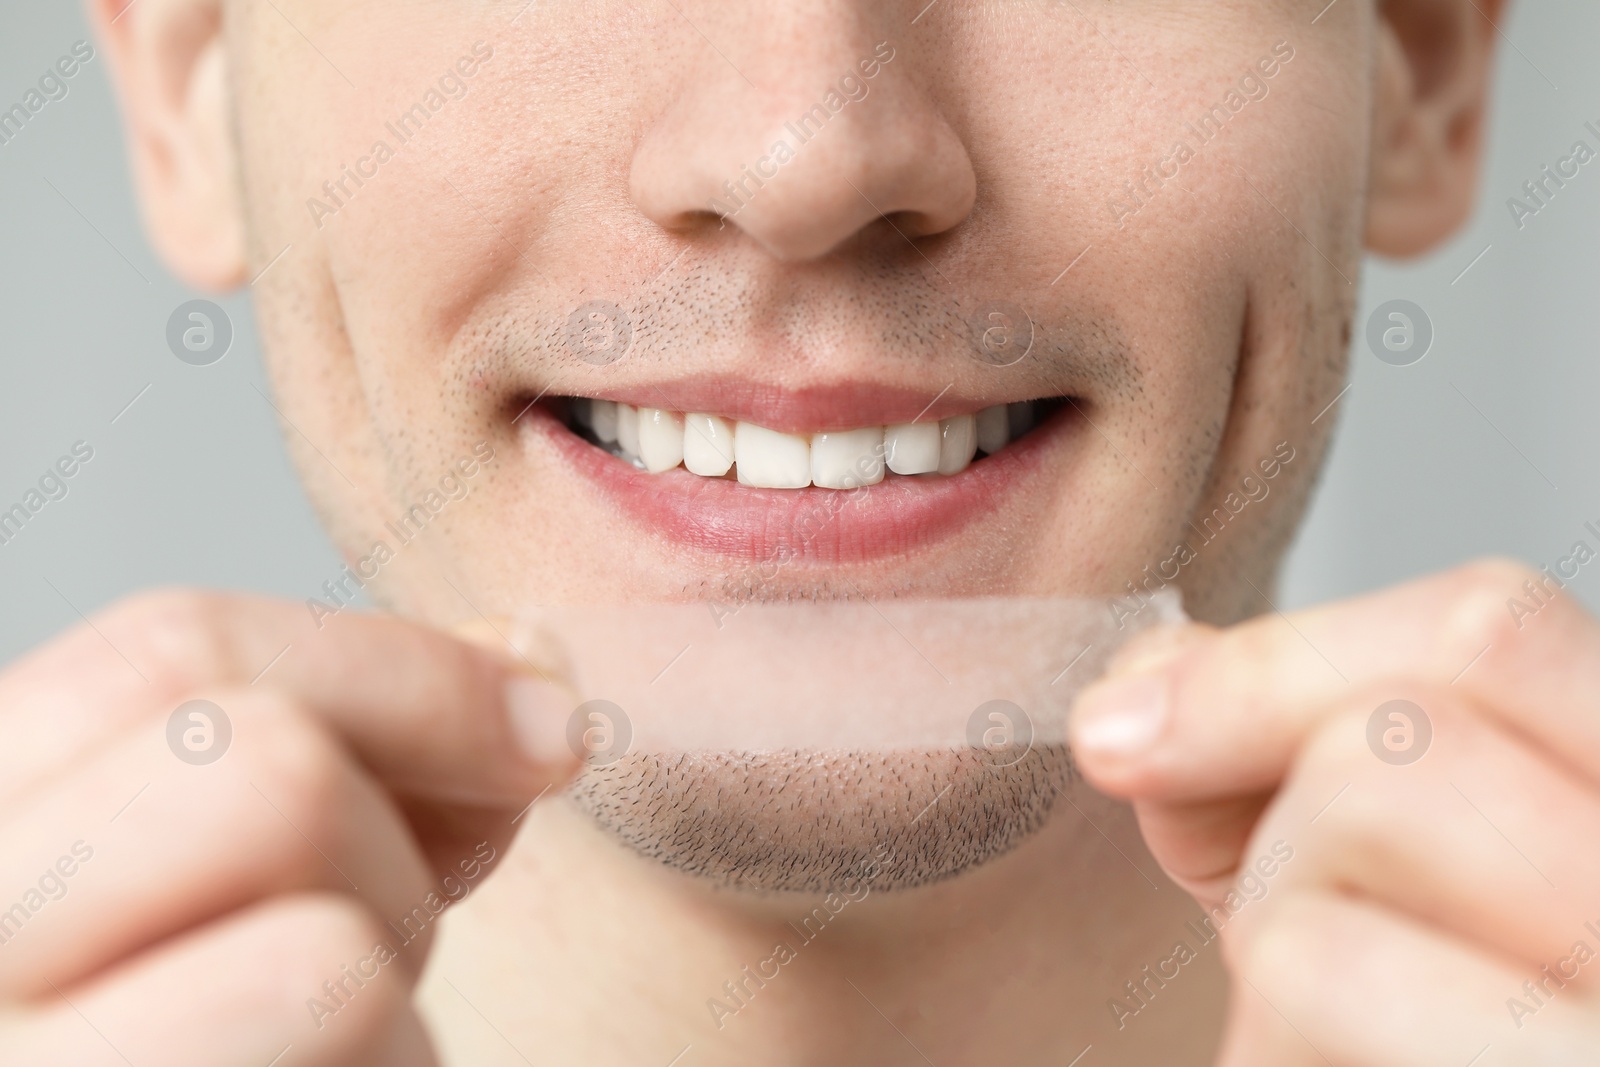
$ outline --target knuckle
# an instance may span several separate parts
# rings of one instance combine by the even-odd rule
[[[1370,734],[1373,716],[1395,698],[1404,698],[1428,719],[1430,748],[1456,729],[1461,717],[1451,696],[1428,687],[1380,684],[1365,687],[1346,705],[1317,726],[1307,739],[1290,773],[1287,786],[1301,797],[1296,803],[1320,805],[1337,790],[1340,801],[1317,816],[1319,827],[1325,821],[1336,823],[1359,817],[1371,819],[1371,829],[1398,824],[1401,804],[1396,791],[1415,787],[1417,770],[1404,780],[1384,773],[1392,768],[1377,757]]]
[[[228,632],[229,598],[224,594],[199,589],[169,588],[142,593],[117,603],[103,613],[96,624],[113,646],[121,650],[164,696],[176,697],[228,677],[233,672],[236,660]]]
[[[233,703],[239,711],[236,749],[245,766],[243,801],[262,809],[256,822],[268,827],[274,861],[319,870],[326,864],[306,838],[332,848],[339,836],[341,824],[338,813],[346,808],[350,793],[351,763],[333,738],[292,702],[261,698]],[[271,807],[260,804],[263,796]]]
[[[1418,837],[1435,831],[1448,816],[1437,807],[1441,796],[1454,796],[1448,781],[1471,770],[1482,755],[1499,749],[1499,741],[1459,696],[1440,686],[1367,686],[1308,740],[1283,796],[1293,794],[1292,809],[1300,819],[1314,817],[1301,833],[1317,846],[1317,854],[1347,870],[1381,871],[1408,867],[1414,862]],[[1426,722],[1417,759],[1397,766],[1381,758],[1381,727],[1394,720],[1379,717],[1380,731],[1375,737],[1372,722],[1397,697],[1415,706],[1401,714],[1419,717]]]
[[[1331,784],[1305,798],[1305,808],[1317,812],[1315,825],[1307,828],[1303,835],[1315,868],[1345,872],[1381,870],[1391,863],[1406,863],[1410,853],[1415,851],[1415,821],[1394,788],[1384,787],[1384,778],[1368,776],[1355,788],[1342,789]]]
[[[1366,742],[1367,714],[1387,698],[1374,694],[1371,698],[1330,716],[1314,728],[1298,756],[1293,774],[1298,784],[1318,785],[1334,779],[1348,780],[1356,768],[1365,769],[1373,759]]]
[[[266,970],[276,975],[279,982],[292,976],[295,989],[324,1001],[324,1007],[337,1010],[343,1027],[387,1020],[407,1003],[407,973],[394,963],[399,956],[391,935],[374,913],[351,897],[336,893],[308,893],[281,899],[272,905],[265,935],[271,953]],[[294,1005],[304,1010],[304,1000]]]
[[[1472,657],[1488,646],[1503,642],[1517,631],[1517,619],[1507,606],[1509,599],[1523,595],[1525,584],[1531,581],[1537,583],[1543,576],[1523,564],[1509,559],[1492,558],[1473,562],[1450,574],[1444,618],[1439,633],[1441,642],[1453,657]]]
[[[275,943],[281,946],[284,959],[333,962],[336,968],[351,952],[364,952],[385,938],[385,931],[377,916],[351,897],[336,893],[309,893],[282,900],[278,905],[275,920],[279,927]]]
[[[274,896],[224,917],[200,935],[204,959],[233,961],[239,965],[218,968],[197,986],[188,970],[192,959],[182,956],[164,966],[158,962],[144,1009],[151,1018],[179,1021],[202,1037],[208,1032],[207,1019],[220,1010],[225,1018],[244,1018],[277,1034],[305,1034],[316,1042],[313,1057],[318,1064],[392,1062],[380,1052],[390,1047],[395,1036],[409,1031],[411,979],[383,948],[390,938],[375,915],[350,896],[325,891]],[[146,1027],[149,1053],[140,1062],[169,1061],[154,1044],[162,1030]],[[56,1055],[25,1059],[30,1063],[67,1063]],[[165,990],[182,1000],[153,1000]],[[82,1023],[68,1012],[69,1025],[80,1027]]]
[[[1314,904],[1295,893],[1252,917],[1252,921],[1225,932],[1225,945],[1233,971],[1261,989],[1287,993],[1297,990],[1306,981],[1311,962],[1328,958],[1329,945],[1325,925]]]
[[[409,972],[398,962],[400,957],[391,935],[375,914],[348,897],[325,893],[297,903],[293,935],[298,967],[305,973],[306,987],[320,1003],[322,1011],[336,1016],[343,1039],[363,1042],[391,1028],[399,1015],[409,1009]]]

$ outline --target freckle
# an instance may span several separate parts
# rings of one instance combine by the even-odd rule
[[[1351,320],[1348,316],[1343,319],[1341,330],[1341,346],[1347,349],[1350,344],[1352,336],[1352,325]]]

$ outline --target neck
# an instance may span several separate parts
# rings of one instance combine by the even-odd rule
[[[832,894],[753,897],[709,887],[631,853],[562,799],[537,804],[493,877],[448,914],[419,995],[444,1063],[491,1065],[552,1061],[601,1065],[675,1062],[700,1067],[758,1062],[784,1067],[814,1064],[1065,1065],[1093,1045],[1095,1065],[1208,1064],[1214,1052],[1222,1019],[1225,986],[1218,943],[1206,940],[1199,907],[1165,878],[1144,848],[1131,813],[1079,785],[1058,804],[1048,824],[1017,850],[962,876],[920,889],[873,892],[869,883]]]

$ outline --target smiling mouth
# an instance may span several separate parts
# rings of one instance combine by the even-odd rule
[[[539,468],[552,463],[595,493],[601,506],[668,552],[687,551],[788,567],[830,567],[907,557],[980,529],[1003,541],[1071,487],[1085,455],[1083,400],[1066,395],[989,404],[961,397],[858,384],[791,390],[721,379],[636,384],[609,398],[549,395],[514,398],[515,425],[525,453]]]
[[[1053,398],[999,404],[947,417],[806,434],[782,432],[752,422],[699,412],[682,412],[585,397],[552,398],[553,414],[573,434],[644,472],[658,475],[677,470],[702,478],[730,481],[755,489],[798,490],[813,486],[833,490],[852,490],[908,478],[951,477],[1002,452],[1045,422],[1068,400]]]

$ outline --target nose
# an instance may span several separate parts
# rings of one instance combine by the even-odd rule
[[[631,195],[643,214],[664,228],[683,232],[715,222],[736,228],[778,260],[805,261],[824,257],[885,218],[884,236],[895,241],[938,234],[956,227],[971,213],[977,183],[967,148],[918,79],[907,45],[867,32],[834,0],[802,2],[762,5],[763,16],[727,33],[715,46],[695,48],[676,92],[638,142],[630,171]]]

